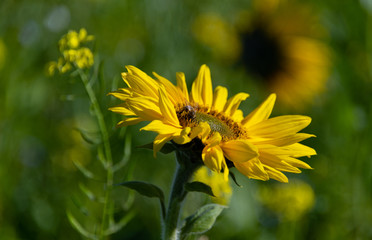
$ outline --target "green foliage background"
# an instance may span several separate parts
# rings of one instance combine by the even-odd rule
[[[102,191],[104,173],[99,165],[95,146],[84,141],[76,129],[82,129],[94,137],[97,133],[96,122],[90,111],[88,98],[80,81],[68,75],[47,76],[44,65],[58,58],[57,41],[70,29],[76,30],[85,27],[95,38],[96,63],[102,61],[101,83],[94,86],[110,130],[115,163],[121,160],[126,135],[132,136],[132,154],[126,167],[115,176],[115,184],[127,180],[144,180],[158,185],[168,192],[175,165],[173,155],[159,155],[155,160],[151,152],[134,148],[152,141],[154,134],[138,132],[140,126],[132,126],[125,131],[114,128],[120,117],[105,110],[118,102],[105,94],[118,86],[124,87],[119,77],[125,65],[135,65],[150,74],[153,70],[174,82],[176,71],[184,71],[189,84],[194,79],[201,64],[205,63],[211,68],[213,84],[227,86],[231,95],[240,91],[249,92],[252,96],[241,106],[246,114],[269,94],[242,69],[216,60],[205,47],[195,41],[191,32],[192,21],[199,14],[210,11],[217,12],[229,22],[240,9],[250,8],[250,1],[136,0],[119,1],[87,0],[48,1],[2,0],[0,4],[0,38],[5,47],[0,54],[0,239],[82,239],[68,221],[65,209],[70,209],[85,226],[94,231],[100,215],[100,205],[92,202],[80,191],[79,182],[99,195]],[[211,239],[372,239],[372,233],[372,97],[372,5],[369,0],[325,1],[316,0],[307,2],[319,11],[321,22],[329,32],[329,43],[332,53],[332,69],[325,91],[312,106],[301,112],[278,107],[274,115],[296,113],[308,115],[314,119],[305,132],[317,134],[315,139],[307,140],[306,144],[316,149],[319,154],[307,161],[315,170],[305,170],[301,175],[287,174],[290,178],[301,178],[311,185],[315,193],[315,204],[311,211],[296,222],[285,221],[263,207],[257,197],[258,189],[263,185],[275,185],[274,181],[260,182],[247,179],[239,173],[235,174],[243,188],[235,187],[231,204],[217,220],[215,227],[206,234]],[[119,219],[134,208],[136,214],[133,219],[109,239],[159,239],[161,226],[159,221],[160,209],[156,200],[142,197],[126,189],[116,188],[113,194],[116,205],[115,218]],[[100,177],[95,180],[86,179],[71,162],[74,158]]]

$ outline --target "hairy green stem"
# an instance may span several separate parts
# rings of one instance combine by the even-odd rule
[[[93,89],[89,83],[89,81],[85,73],[79,68],[79,74],[83,83],[90,100],[97,119],[100,131],[102,136],[102,140],[105,154],[105,167],[107,171],[106,182],[106,186],[105,199],[103,211],[102,221],[100,235],[100,239],[104,239],[104,231],[105,231],[108,213],[110,210],[110,206],[109,204],[111,192],[113,185],[113,164],[108,132],[106,126],[102,112]]]
[[[189,160],[187,155],[179,151],[176,151],[177,163],[178,161],[177,169],[174,177],[166,215],[164,222],[162,240],[178,240],[180,232],[178,224],[180,216],[180,211],[187,193],[185,189],[185,185],[189,180],[193,174],[201,165],[197,163],[193,163]]]

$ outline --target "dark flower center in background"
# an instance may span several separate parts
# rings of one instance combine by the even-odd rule
[[[271,80],[277,73],[283,70],[283,61],[284,59],[278,39],[271,35],[265,30],[263,24],[256,26],[253,30],[249,32],[245,32],[241,34],[242,45],[242,49],[241,62],[249,71],[267,80]]]

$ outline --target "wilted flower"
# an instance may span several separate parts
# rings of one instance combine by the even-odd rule
[[[257,108],[245,117],[239,107],[240,103],[248,97],[248,93],[239,93],[227,100],[228,92],[225,87],[219,86],[213,91],[210,71],[207,65],[202,65],[198,75],[192,85],[191,94],[188,93],[184,73],[177,73],[177,87],[168,80],[155,73],[156,80],[133,66],[127,66],[128,72],[121,75],[128,87],[109,93],[124,102],[109,110],[123,115],[127,117],[118,123],[118,126],[125,126],[134,124],[144,121],[152,121],[140,130],[158,132],[153,144],[155,155],[169,140],[178,145],[182,145],[192,142],[198,147],[201,157],[205,165],[214,171],[223,172],[225,179],[227,179],[230,167],[234,166],[242,173],[250,178],[265,180],[272,178],[284,182],[289,181],[282,171],[297,173],[301,172],[298,167],[310,169],[309,165],[297,159],[298,157],[316,155],[315,150],[298,142],[315,135],[298,132],[310,124],[312,118],[305,116],[291,115],[269,118],[274,105],[276,95],[272,94]]]

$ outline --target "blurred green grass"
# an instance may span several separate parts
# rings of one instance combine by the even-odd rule
[[[97,190],[99,185],[89,181],[72,165],[72,158],[79,158],[89,169],[99,170],[95,149],[76,134],[74,128],[81,127],[92,132],[96,131],[96,125],[89,111],[89,101],[81,83],[67,75],[50,78],[46,75],[45,66],[47,62],[58,59],[57,41],[70,29],[78,30],[83,27],[96,37],[94,50],[103,63],[103,77],[106,89],[99,89],[99,100],[104,110],[117,102],[105,95],[116,83],[123,86],[119,76],[127,64],[138,66],[147,73],[154,71],[175,82],[175,72],[184,71],[189,84],[195,77],[199,66],[205,62],[211,69],[214,86],[221,84],[228,86],[231,95],[241,91],[251,93],[251,98],[241,105],[246,113],[266,97],[267,93],[243,70],[216,60],[211,54],[192,37],[191,28],[192,20],[199,14],[213,10],[229,20],[241,8],[249,8],[250,4],[243,1],[173,1],[169,0],[113,1],[88,0],[74,1],[19,1],[3,0],[0,4],[0,41],[4,46],[0,54],[0,239],[77,239],[81,238],[68,221],[66,215],[66,208],[78,210],[73,199],[79,199],[83,205],[90,203],[79,191],[77,182],[82,182]],[[325,92],[318,98],[316,103],[301,113],[312,117],[314,122],[305,130],[318,136],[305,142],[317,150],[318,155],[307,161],[315,170],[304,170],[300,175],[288,174],[289,178],[300,178],[309,183],[315,192],[315,206],[307,215],[295,222],[288,222],[267,211],[257,198],[258,190],[263,185],[274,185],[275,181],[261,182],[249,180],[237,173],[238,181],[244,188],[234,187],[232,202],[229,209],[225,210],[212,230],[205,234],[213,239],[372,239],[372,150],[372,107],[371,103],[372,87],[372,10],[368,0],[339,2],[335,0],[327,1],[314,0],[310,2],[319,12],[322,24],[329,32],[329,45],[332,51],[332,68]],[[135,194],[133,207],[137,213],[136,217],[119,232],[113,235],[111,239],[158,239],[161,227],[158,218],[160,213],[158,202]],[[151,151],[145,152],[134,147],[130,162],[132,169],[132,179],[153,182],[167,191],[175,165],[173,157],[161,155],[154,159]],[[109,123],[114,156],[122,154],[124,138],[120,131],[114,127],[119,118],[108,111],[103,111]],[[127,128],[133,137],[132,145],[136,146],[151,142],[154,136],[148,133],[138,132],[140,125]],[[128,197],[130,192],[124,189],[115,189],[116,202]],[[278,107],[274,114],[292,113]],[[126,169],[114,181],[119,182],[124,179]]]

